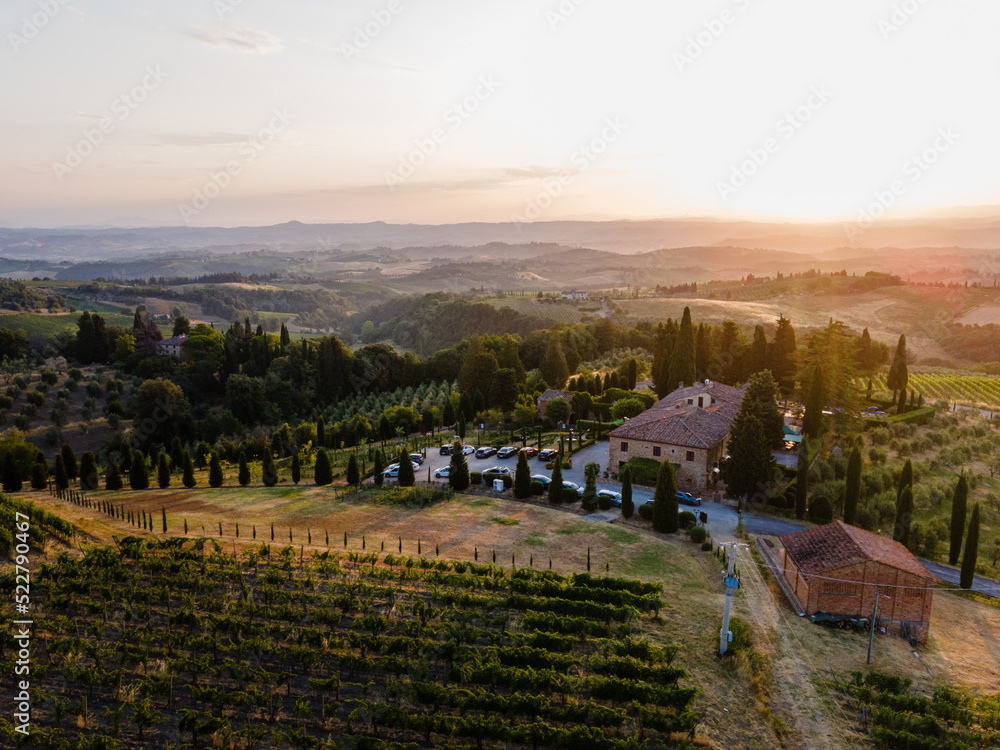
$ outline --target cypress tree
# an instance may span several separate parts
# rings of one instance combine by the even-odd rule
[[[384,483],[385,462],[383,453],[380,449],[375,451],[373,470],[373,481],[376,486],[382,486]]]
[[[663,533],[673,533],[679,529],[677,491],[674,467],[668,459],[661,463],[657,478],[657,483],[654,495],[653,510],[653,530]]]
[[[119,490],[123,488],[123,483],[120,471],[118,466],[113,460],[108,463],[105,479],[105,490]]]
[[[541,371],[546,384],[555,389],[561,389],[569,376],[569,369],[558,334],[552,333],[549,337],[545,355],[541,367]]]
[[[522,499],[529,497],[532,491],[531,486],[532,482],[526,454],[526,451],[519,451],[514,480],[513,491],[515,498]]]
[[[215,488],[221,487],[224,481],[224,475],[219,456],[217,452],[212,452],[210,460],[209,471],[209,483],[210,487]]]
[[[901,390],[905,391],[908,384],[908,369],[907,364],[906,341],[905,335],[900,335],[895,353],[887,377],[887,386],[893,393],[893,400],[896,400],[897,392]]]
[[[804,438],[799,447],[796,480],[795,510],[797,519],[803,519],[805,515],[807,507],[808,489],[808,473],[809,465],[807,441]]]
[[[966,519],[968,491],[968,484],[964,472],[959,478],[954,491],[951,515],[949,561],[952,565],[957,564],[961,551]]]
[[[61,448],[61,453],[63,458],[67,476],[72,480],[76,479],[78,475],[78,466],[72,446],[67,443]]]
[[[813,369],[806,401],[802,432],[805,437],[813,438],[821,436],[823,430],[823,405],[825,400],[824,389],[824,380],[821,366],[817,363]]]
[[[157,478],[158,486],[162,489],[168,488],[171,481],[171,474],[168,462],[168,458],[166,453],[161,453],[159,457],[157,472]]]
[[[149,488],[149,478],[145,458],[140,451],[135,451],[132,456],[132,465],[129,477],[129,484],[131,489],[139,491]]]
[[[349,457],[346,472],[346,480],[348,485],[351,486],[359,484],[360,480],[360,472],[358,464],[356,451],[352,451]]]
[[[974,583],[975,571],[977,561],[980,518],[980,506],[977,502],[973,507],[966,537],[964,553],[962,559],[961,567],[960,586],[965,589],[970,589]]]
[[[64,490],[68,489],[69,483],[69,478],[65,466],[63,456],[60,454],[56,456],[54,476],[56,489],[60,490]]]
[[[317,452],[317,456],[315,464],[314,479],[316,485],[321,486],[325,486],[331,484],[333,480],[331,460],[328,452],[321,447]]]
[[[161,506],[162,533],[167,533],[167,521],[165,512],[165,508]],[[165,459],[165,456],[161,456],[161,459]]]
[[[470,483],[469,468],[465,457],[462,451],[462,444],[459,442],[455,442],[452,447],[452,452],[449,465],[449,485],[453,490],[460,491],[467,489]]]
[[[196,486],[196,481],[194,473],[194,468],[193,461],[188,450],[183,450],[183,473],[182,482],[185,487],[190,489]]]
[[[696,376],[695,367],[695,341],[690,309],[685,306],[680,327],[671,355],[667,385],[671,389],[677,388],[680,383],[686,386],[693,385]]]
[[[860,497],[862,459],[860,446],[855,445],[850,454],[846,476],[844,515],[844,522],[852,526],[855,522],[857,507]]]
[[[399,463],[398,482],[399,486],[406,487],[412,487],[415,483],[415,476],[412,462],[408,454],[405,449],[401,449],[398,458]]]
[[[272,487],[276,485],[279,479],[277,470],[272,453],[269,449],[265,449],[262,467],[262,481],[265,487]]]
[[[293,483],[297,485],[300,481],[301,477],[301,464],[298,451],[296,451],[292,457],[291,468],[291,476]]]
[[[46,462],[37,462],[32,466],[31,481],[32,488],[36,490],[45,490],[48,485],[48,470]]]
[[[913,509],[912,485],[906,485],[903,489],[897,502],[893,538],[905,546],[909,546],[910,536],[910,531]]]
[[[562,475],[562,465],[563,459],[561,453],[558,453],[554,460],[554,466],[551,477],[551,481],[548,488],[548,498],[550,503],[557,504],[562,504],[564,491]]]
[[[909,486],[912,487],[913,481],[913,471],[911,459],[907,459],[902,469],[897,489],[897,503],[902,494],[904,488]]]
[[[251,476],[245,452],[241,451],[239,458],[238,481],[241,486],[247,486],[251,480]]]
[[[598,500],[596,486],[596,471],[592,470],[586,472],[586,476],[584,492],[582,498],[582,506],[585,511],[590,512],[597,510],[598,506]]]
[[[170,456],[172,467],[175,470],[179,469],[183,470],[184,462],[184,456],[185,452],[183,444],[179,437],[175,436],[171,441]]]
[[[323,417],[320,417],[317,422],[316,428],[317,438],[317,445],[320,447],[326,447],[325,423]]]
[[[631,469],[626,465],[620,472],[619,477],[622,482],[622,496],[621,509],[623,518],[628,519],[632,517],[634,513],[634,503],[632,499],[633,492],[632,485]]]
[[[4,492],[16,492],[21,490],[23,485],[19,471],[12,452],[8,452],[5,456],[3,470],[2,484]]]
[[[80,489],[84,491],[94,491],[98,489],[98,480],[95,456],[92,452],[88,451],[82,455],[80,463]]]

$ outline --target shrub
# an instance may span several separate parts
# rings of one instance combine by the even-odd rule
[[[571,503],[579,501],[581,499],[576,490],[569,488],[564,487],[562,494],[562,499],[564,503]]]
[[[625,464],[629,467],[631,474],[633,483],[646,486],[655,486],[661,463],[652,459],[633,457]]]
[[[823,495],[819,497],[814,498],[810,504],[808,511],[809,519],[815,523],[820,524],[825,524],[831,522],[833,517],[833,508],[829,499]]]
[[[611,498],[605,495],[599,495],[597,499],[598,501],[598,506],[600,510],[605,511],[610,510],[611,506]]]
[[[693,526],[688,533],[693,543],[700,544],[706,541],[707,535],[707,530],[702,526]],[[710,544],[708,548],[712,548]]]
[[[30,404],[40,408],[45,405],[46,399],[45,394],[37,392],[29,392],[26,397],[26,401]]]
[[[471,484],[476,485],[482,485],[482,472],[470,472],[469,476]]]
[[[707,538],[706,540],[702,542],[701,547],[702,551],[712,551],[713,547],[713,542]]]
[[[13,405],[13,400],[10,396],[4,395],[0,395],[0,409],[9,410]]]
[[[678,517],[678,522],[681,529],[688,529],[694,527],[697,519],[693,512],[687,511],[682,511]]]
[[[638,513],[641,518],[651,521],[653,513],[651,504],[646,504],[644,503],[638,507]]]
[[[540,496],[544,494],[545,488],[541,482],[537,481],[532,481],[531,486],[531,494],[534,496]]]
[[[68,374],[69,378],[78,381],[82,379],[83,374],[81,369],[75,367],[69,369]]]
[[[47,368],[43,368],[40,374],[41,381],[49,385],[55,385],[58,381],[58,376],[55,372]]]
[[[751,632],[747,623],[737,617],[734,616],[730,618],[729,629],[732,634],[732,640],[729,645],[729,649],[735,652],[743,650],[747,648],[751,645]]]

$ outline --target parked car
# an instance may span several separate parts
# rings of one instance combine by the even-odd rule
[[[564,489],[572,490],[577,493],[578,498],[582,498],[583,494],[583,489],[578,484],[564,479],[563,484]]]
[[[398,478],[399,472],[399,463],[393,463],[387,467],[387,468],[384,472],[384,476],[388,478]],[[411,462],[413,467],[415,473],[420,467],[416,464]]]
[[[548,461],[554,458],[559,452],[555,449],[546,449],[538,452],[538,459],[542,461]]]
[[[410,453],[409,457],[411,461],[417,464],[422,464],[425,460],[422,454],[418,453]]]
[[[509,457],[513,456],[517,454],[517,449],[511,446],[507,446],[500,449],[497,453],[497,457],[501,459],[505,459]]]
[[[447,456],[451,456],[453,447],[451,444],[445,444],[440,446],[440,455]]]
[[[475,451],[475,457],[478,459],[483,459],[494,455],[498,452],[495,448],[486,446],[482,447]]]
[[[622,497],[620,492],[606,489],[602,489],[597,492],[598,498],[605,497],[609,499],[612,506],[620,507],[622,502]]]
[[[676,496],[678,503],[691,506],[700,506],[702,502],[701,498],[696,497],[688,493],[681,491],[677,491]]]
[[[450,476],[450,466],[445,466],[438,469],[433,473],[436,478],[446,478]]]
[[[485,479],[499,477],[503,475],[510,476],[512,473],[509,467],[503,466],[493,466],[482,472],[482,477]]]
[[[537,475],[531,475],[531,482],[538,482],[547,488],[551,483],[551,478],[544,475],[539,474]]]
[[[538,449],[531,447],[526,447],[521,449],[521,452],[525,453],[526,458],[529,459],[533,457],[539,453]]]
[[[472,455],[475,451],[475,447],[467,444],[462,446],[462,451],[463,455]]]

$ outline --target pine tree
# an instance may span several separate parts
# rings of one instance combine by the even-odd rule
[[[149,477],[147,468],[145,458],[140,451],[134,451],[132,457],[132,465],[129,477],[129,484],[131,489],[138,491],[144,490],[149,487]]]
[[[57,490],[66,490],[69,486],[69,478],[65,466],[63,456],[60,454],[56,456],[55,463],[54,480],[55,478],[55,486]]]
[[[905,391],[908,384],[908,369],[907,364],[906,341],[905,335],[901,335],[897,345],[886,381],[887,386],[893,393],[893,400],[896,400],[897,392],[901,390]]]
[[[449,486],[456,491],[462,491],[468,488],[470,483],[469,468],[462,450],[462,444],[456,441],[452,447],[452,451],[449,466]]]
[[[212,452],[209,467],[209,483],[210,487],[215,488],[221,487],[224,481],[224,475],[220,458],[217,452]]]
[[[120,471],[118,466],[114,461],[110,461],[107,468],[105,479],[105,489],[111,491],[123,489],[123,483]]]
[[[522,499],[531,496],[532,490],[532,481],[526,453],[524,450],[519,451],[514,480],[513,491],[515,498]]]
[[[951,515],[949,559],[949,564],[956,565],[960,557],[966,520],[968,491],[968,484],[964,472],[959,478],[954,491]]]
[[[626,465],[622,469],[619,474],[622,485],[621,496],[622,494],[621,509],[623,518],[628,519],[633,516],[635,508],[634,508],[631,471],[630,467]]]
[[[677,490],[674,466],[667,460],[661,463],[658,473],[653,505],[653,530],[662,533],[674,533],[679,529]]]
[[[293,483],[297,485],[301,479],[301,463],[298,451],[293,454],[291,465],[291,476]]]
[[[167,454],[162,452],[159,457],[157,477],[158,485],[162,490],[169,487],[171,480],[171,474],[169,466]]]
[[[550,503],[557,504],[562,504],[564,493],[562,474],[562,463],[563,461],[561,452],[556,455],[554,462],[554,467],[551,476],[551,480],[548,489],[548,499]]]
[[[359,484],[360,480],[360,472],[358,464],[356,452],[352,451],[349,457],[346,472],[346,480],[348,485],[351,486]]]
[[[668,378],[668,387],[688,386],[693,385],[696,376],[695,361],[695,341],[690,309],[685,306],[677,337],[675,341],[671,355]]]
[[[405,449],[401,449],[398,456],[399,468],[397,481],[400,487],[412,487],[415,483],[415,475],[413,467],[413,463]]]
[[[894,526],[893,538],[905,546],[908,546],[910,541],[910,532],[913,510],[913,498],[911,485],[907,485],[903,487],[897,502]]]
[[[797,467],[795,506],[796,518],[802,520],[805,516],[807,507],[808,491],[808,473],[809,465],[807,440],[803,439],[799,446]]]
[[[83,491],[95,491],[99,488],[96,462],[94,454],[88,450],[82,455],[80,463],[80,489]]]
[[[856,444],[850,454],[846,476],[844,515],[844,522],[851,525],[855,525],[856,512],[860,497],[862,462],[861,448]]]
[[[332,483],[333,479],[332,465],[329,454],[325,449],[320,448],[317,452],[315,464],[314,479],[316,485],[321,486],[326,486]]]
[[[262,481],[265,487],[274,487],[278,482],[279,478],[277,468],[272,454],[269,449],[265,449],[262,467]]]
[[[960,586],[965,589],[971,589],[974,582],[978,551],[980,516],[980,508],[979,503],[974,503],[966,537],[964,552],[961,565]]]
[[[381,449],[375,451],[373,466],[373,481],[376,486],[384,486],[385,457]]]
[[[5,456],[3,470],[2,484],[4,492],[17,492],[21,490],[23,485],[21,477],[14,456],[12,452],[8,452]]]
[[[246,455],[242,450],[239,457],[238,472],[238,481],[241,486],[248,486],[251,480],[251,476]]]
[[[183,473],[182,482],[185,487],[190,489],[196,486],[196,481],[194,473],[194,467],[192,459],[189,452],[186,449],[183,453]]]
[[[820,437],[824,431],[823,422],[824,418],[822,413],[825,399],[824,390],[824,379],[821,365],[817,363],[813,368],[805,408],[805,412],[803,420],[802,434],[806,437],[813,438]]]
[[[67,443],[62,447],[61,451],[67,475],[71,481],[78,477],[78,467],[76,458],[72,446]]]

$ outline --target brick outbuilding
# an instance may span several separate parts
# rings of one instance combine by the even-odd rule
[[[807,529],[780,537],[782,548],[777,551],[773,561],[787,585],[782,586],[794,607],[808,616],[818,612],[870,618],[874,615],[877,585],[881,585],[877,625],[888,633],[919,642],[926,641],[929,629],[935,578],[905,546],[891,539],[837,521],[830,524]]]

